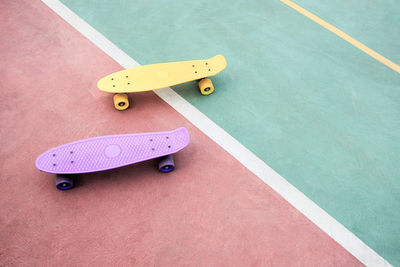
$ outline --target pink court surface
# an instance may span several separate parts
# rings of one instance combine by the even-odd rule
[[[96,85],[99,78],[123,68],[79,33],[40,1],[2,1],[0,5],[0,30],[3,37],[0,43],[1,106],[0,199],[0,266],[42,266],[77,265],[108,266],[112,265],[163,266],[357,266],[361,263],[218,145],[152,92],[136,94],[134,108],[121,113],[113,109],[111,95],[98,91]],[[177,168],[174,172],[163,174],[156,171],[152,161],[98,173],[81,175],[76,189],[64,192],[56,190],[53,175],[37,171],[35,161],[39,154],[52,147],[80,139],[103,135],[172,130],[179,127],[187,127],[191,140],[190,145],[175,156]]]

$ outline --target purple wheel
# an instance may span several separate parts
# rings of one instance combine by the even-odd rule
[[[161,157],[159,163],[159,171],[165,173],[170,172],[174,170],[175,166],[174,162],[173,157],[172,155],[166,155],[168,156]]]
[[[57,189],[62,190],[66,190],[70,189],[74,186],[73,177],[71,176],[65,175],[61,175],[57,174],[56,177],[56,185]]]

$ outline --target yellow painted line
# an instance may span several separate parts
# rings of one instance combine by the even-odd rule
[[[279,0],[300,13],[327,29],[340,37],[369,55],[382,63],[400,74],[400,66],[391,61],[373,50],[363,44],[350,36],[334,26],[325,21],[293,2],[289,0]]]

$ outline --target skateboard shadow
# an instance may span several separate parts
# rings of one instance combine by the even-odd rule
[[[134,186],[135,184],[139,184],[146,181],[150,181],[160,179],[167,174],[162,173],[158,171],[158,163],[157,159],[150,160],[122,167],[98,172],[82,174],[76,175],[75,180],[75,188],[81,187],[92,186],[105,186],[109,187],[122,186]]]
[[[129,103],[130,101],[130,106],[127,110],[119,111],[114,108],[113,98],[113,94],[108,93],[104,93],[104,94],[98,97],[98,100],[104,108],[106,108],[107,112],[123,112],[127,113],[133,110],[140,110],[144,109],[152,110],[158,106],[160,101],[157,101],[158,97],[151,91],[147,92],[128,93]]]
[[[215,94],[219,94],[225,90],[228,86],[228,82],[231,80],[225,70],[223,72],[218,74],[218,75],[210,77],[214,86],[215,90],[213,93],[208,96],[206,96],[202,95],[199,89],[198,82],[199,81],[192,81],[185,83],[176,85],[171,87],[174,91],[186,99],[190,101],[193,100],[195,101],[199,99],[203,99],[208,97],[212,97]]]
[[[176,85],[171,87],[174,91],[186,99],[191,99],[196,98],[201,99],[199,98],[205,97],[200,92],[197,81],[193,81],[182,84]]]

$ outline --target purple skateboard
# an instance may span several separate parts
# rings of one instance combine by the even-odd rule
[[[36,161],[36,167],[40,170],[45,172],[57,174],[56,181],[56,185],[58,189],[65,190],[73,187],[72,174],[77,174],[101,171],[120,167],[155,158],[160,158],[159,169],[162,172],[169,172],[175,169],[174,163],[172,155],[187,146],[189,142],[189,136],[186,128],[179,128],[173,131],[136,134],[113,135],[97,137],[81,140],[56,147],[49,150],[40,155]]]

